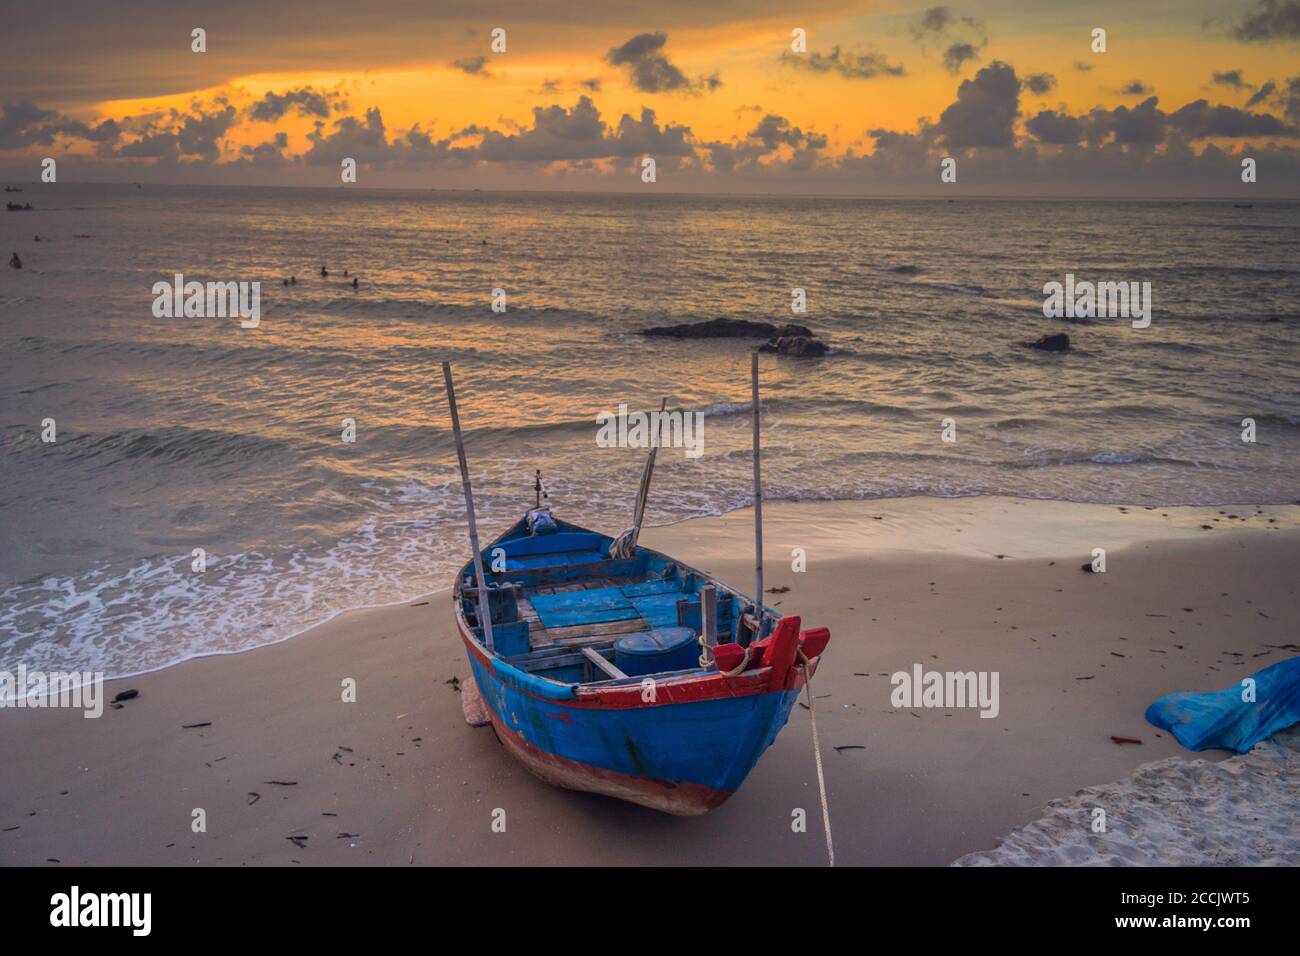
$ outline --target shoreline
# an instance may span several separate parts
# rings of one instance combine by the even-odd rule
[[[1289,523],[1279,518],[1277,529],[1300,528],[1300,504],[1134,505],[988,495],[946,497],[917,495],[899,498],[764,500],[765,522],[785,519],[787,509],[829,510],[854,516],[860,507],[877,506],[876,512],[893,512],[895,517],[915,517],[924,504],[960,514],[968,509],[955,508],[953,503],[987,503],[995,512],[1006,514],[1001,505],[1058,506],[1067,511],[1075,509],[1128,511],[1133,517],[1142,512],[1178,512],[1177,520],[1163,526],[1159,534],[1151,528],[1135,537],[1129,531],[1119,537],[1125,546],[1148,541],[1175,540],[1195,537],[1192,526],[1225,514],[1239,515],[1262,512],[1265,518],[1283,516]],[[237,649],[204,651],[151,668],[103,677],[105,682],[122,681],[157,673],[194,661],[240,655],[272,647],[307,635],[345,615],[397,607],[416,601],[430,600],[451,590],[451,584],[383,603],[359,605],[336,610],[323,619],[268,642]],[[728,519],[740,515],[752,522],[752,505],[706,515],[680,518],[658,524],[646,523],[641,534],[643,543],[657,531],[669,531],[693,523]],[[918,552],[936,548],[939,553],[964,553],[965,541],[958,543],[933,537]],[[1089,516],[1081,512],[1080,517],[1101,518],[1100,511]],[[895,543],[884,545],[891,550],[900,550]],[[615,535],[620,528],[604,530]],[[469,545],[467,536],[464,545],[468,555]]]
[[[1146,704],[1174,690],[1212,690],[1283,657],[1300,623],[1294,580],[1286,574],[1300,560],[1300,507],[1151,508],[986,498],[764,503],[767,573],[768,603],[833,633],[815,689],[837,856],[844,863],[942,865],[991,847],[1061,795],[1123,778],[1148,762],[1174,756],[1218,763],[1227,753],[1190,754],[1142,719]],[[534,779],[484,730],[465,727],[453,681],[469,672],[450,612],[434,591],[408,602],[347,613],[273,644],[197,658],[113,682],[107,696],[131,686],[141,695],[94,721],[67,710],[1,710],[0,759],[10,771],[0,789],[0,863],[243,864],[825,864],[808,719],[801,707],[735,797],[711,814],[686,821],[601,797],[558,790]],[[752,523],[747,509],[645,529],[641,542],[752,589]],[[1001,673],[1001,713],[989,720],[970,710],[892,707],[888,676],[916,665]],[[1107,548],[1107,574],[1081,573],[1093,547]],[[499,807],[509,814],[507,834],[491,831],[491,812]],[[804,547],[808,570],[795,574],[786,554]],[[807,810],[808,832],[791,832],[791,812]],[[341,681],[356,680],[357,703],[340,701]],[[1135,736],[1142,745],[1116,746],[1110,735]],[[190,829],[196,809],[204,810],[206,831]]]

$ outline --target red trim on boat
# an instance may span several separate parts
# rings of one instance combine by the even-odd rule
[[[611,709],[632,709],[746,696],[776,691],[801,689],[807,680],[802,667],[790,667],[781,686],[772,686],[773,668],[765,667],[747,671],[731,678],[715,671],[704,674],[669,678],[655,681],[653,701],[644,700],[641,683],[612,686],[578,686],[572,699],[562,700],[545,699],[548,704],[564,707]],[[458,619],[458,629],[469,652],[492,673],[492,659],[472,635],[468,634]],[[511,685],[518,691],[539,700],[544,699],[517,685]],[[810,661],[814,674],[820,658]]]

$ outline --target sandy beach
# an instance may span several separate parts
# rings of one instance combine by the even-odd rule
[[[1144,763],[1183,757],[1202,769],[1231,755],[1217,751],[1193,756],[1142,718],[1152,700],[1176,690],[1216,690],[1296,652],[1300,507],[1145,508],[1018,500],[912,498],[871,501],[769,504],[765,510],[767,577],[768,602],[834,634],[814,685],[838,864],[941,865],[992,848],[1006,835],[1039,819],[1054,799],[1126,779]],[[139,696],[91,721],[71,709],[0,711],[0,864],[543,864],[825,864],[808,713],[801,706],[739,792],[711,815],[685,819],[540,783],[505,753],[490,730],[465,726],[455,683],[468,672],[445,589],[403,605],[348,613],[283,644],[202,659],[108,684],[108,694],[138,688]],[[752,515],[738,511],[648,530],[641,541],[744,586],[752,579]],[[977,709],[894,708],[889,674],[925,667],[1000,673],[997,717],[983,719]],[[1205,800],[1194,823],[1211,835],[1257,791],[1244,789],[1236,800]],[[1214,786],[1209,773],[1181,772],[1182,785],[1162,790],[1165,804]],[[1295,789],[1280,803],[1247,807],[1257,814],[1295,821]],[[1208,840],[1198,861],[1193,839],[1166,862],[1220,862]],[[1117,818],[1147,790],[1113,787]],[[1098,547],[1107,549],[1105,575],[1080,571]],[[1295,855],[1295,827],[1280,837],[1275,856]],[[1252,766],[1255,774],[1284,774],[1295,760]],[[807,810],[808,832],[791,832],[792,812]],[[806,549],[807,572],[791,571],[793,548]],[[356,680],[356,703],[341,700],[347,678]],[[505,810],[505,833],[492,830],[494,810]],[[1143,862],[1161,862],[1158,843],[1145,849]],[[205,832],[192,830],[195,809],[203,810]],[[1013,853],[1000,862],[1043,862]],[[1068,824],[1050,839],[1070,842]]]
[[[1300,838],[1296,834],[1297,813],[1300,809],[1300,728],[1292,727],[1257,745],[1251,752],[1219,761],[1174,757],[1144,765],[1125,779],[1085,789],[1049,804],[1041,818],[1011,833],[992,850],[973,853],[955,862],[962,866],[1087,865],[1300,866]],[[1107,813],[1104,830],[1080,825],[1081,820],[1091,823],[1099,810]]]

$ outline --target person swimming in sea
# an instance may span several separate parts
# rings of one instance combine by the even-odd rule
[[[357,278],[353,277],[352,282],[352,286],[355,290],[359,288],[359,282]]]
[[[11,256],[9,263],[12,268],[19,269],[23,268],[22,262],[17,253],[15,251]]]
[[[296,276],[291,276],[289,280],[289,284],[292,285],[296,285]]]
[[[320,277],[328,277],[329,273],[325,266],[323,264],[320,270]]]
[[[343,272],[343,277],[347,278],[349,276],[349,272],[346,268]]]

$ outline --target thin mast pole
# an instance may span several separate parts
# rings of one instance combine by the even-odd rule
[[[632,533],[629,545],[629,555],[634,554],[643,521],[648,494],[649,486],[660,441],[662,426],[662,414],[666,408],[666,396],[661,400],[660,417],[656,419],[657,428],[653,437],[646,464],[643,469],[643,475],[636,502],[634,506],[634,519]]]
[[[469,533],[477,584],[479,617],[483,627],[486,647],[490,651],[494,650],[494,643],[490,610],[476,524],[475,510],[468,468],[455,396],[450,363],[445,360],[442,365],[463,486],[466,503]]]
[[[760,407],[758,353],[754,352],[752,356],[752,410],[753,432],[753,471],[755,506],[755,553],[756,575],[755,610],[758,627],[757,637],[762,637],[764,580],[763,576],[762,495],[760,434]]]

